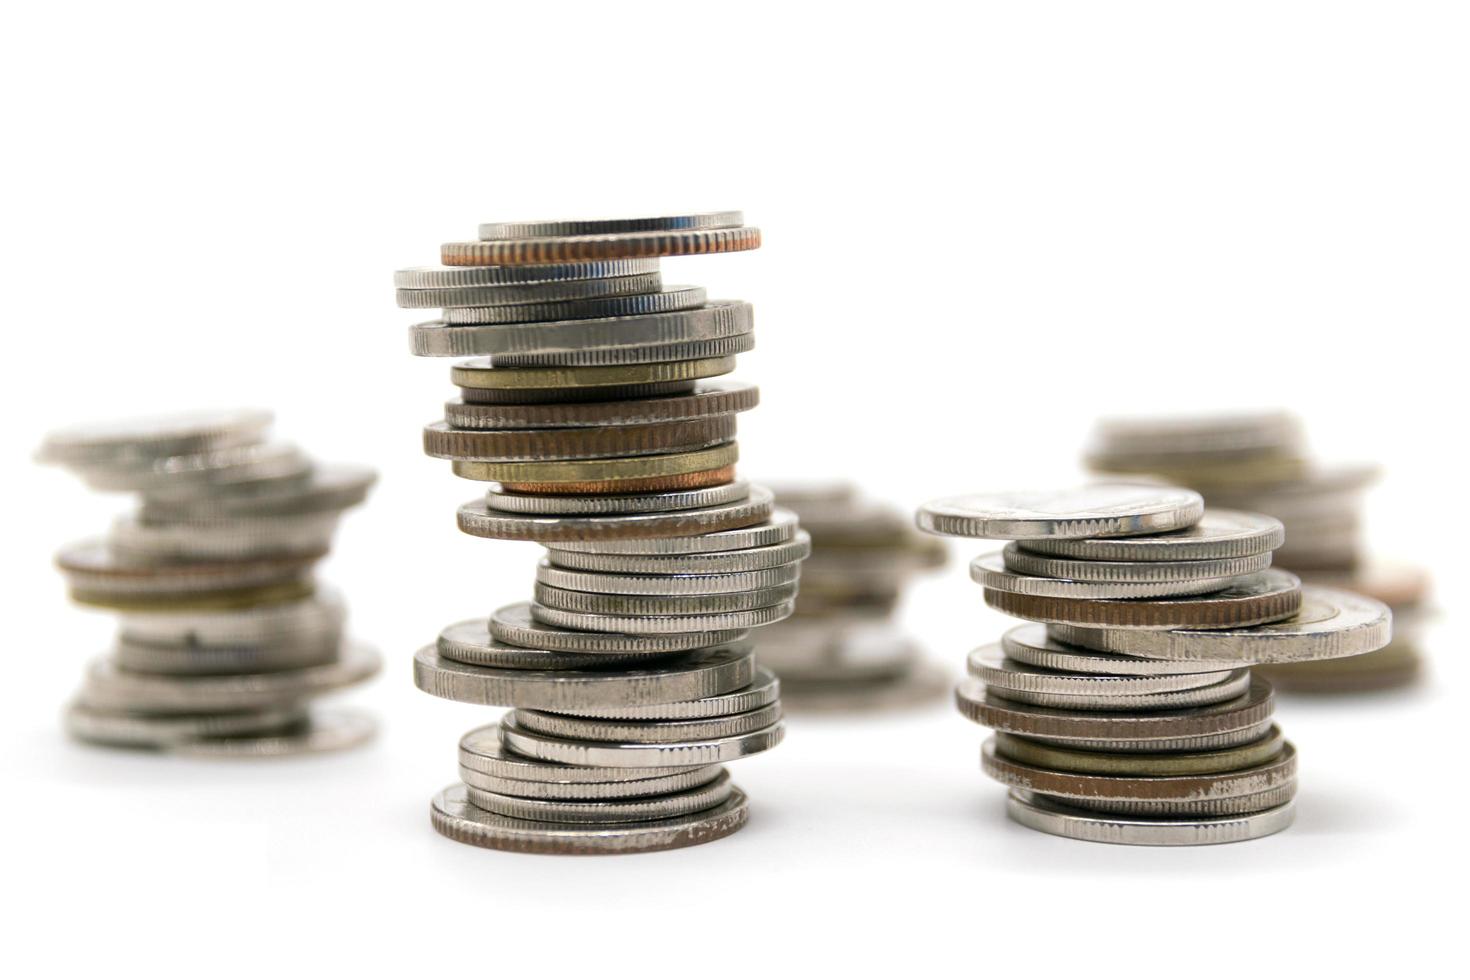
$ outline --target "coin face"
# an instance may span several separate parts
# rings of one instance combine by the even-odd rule
[[[1203,513],[1203,499],[1191,490],[1121,484],[1098,484],[1066,491],[1024,491],[967,495],[938,499],[925,504],[918,513],[918,527],[932,533],[967,537],[1008,539],[1113,537],[1177,530],[1197,522]]]
[[[1161,631],[1177,629],[1218,630],[1276,622],[1297,614],[1301,604],[1301,585],[1296,576],[1275,568],[1231,580],[1227,588],[1206,595],[1141,599],[1087,599],[1032,596],[985,588],[984,599],[992,608],[1024,619],[1064,626],[1104,626],[1120,630]],[[1204,659],[1221,659],[1215,655]]]
[[[1278,519],[1258,514],[1212,508],[1207,508],[1199,521],[1190,527],[1171,532],[1130,537],[1097,539],[1029,539],[1017,543],[1019,549],[1028,553],[1089,561],[1138,562],[1225,560],[1251,555],[1267,554],[1282,545],[1285,539],[1284,527]]]

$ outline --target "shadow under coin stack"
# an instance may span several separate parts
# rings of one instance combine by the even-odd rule
[[[1394,639],[1381,649],[1364,656],[1317,663],[1269,665],[1262,672],[1283,690],[1329,693],[1394,688],[1414,681],[1423,669],[1417,631],[1428,617],[1429,575],[1420,569],[1369,560],[1364,556],[1361,513],[1364,493],[1380,472],[1373,464],[1325,464],[1310,459],[1299,421],[1287,412],[1265,412],[1240,415],[1121,418],[1099,420],[1085,458],[1090,468],[1105,474],[1145,474],[1199,490],[1209,506],[1266,513],[1282,521],[1287,540],[1275,555],[1275,563],[1298,574],[1306,583],[1346,589],[1384,601],[1394,610]]]
[[[412,327],[412,348],[417,355],[474,357],[451,370],[463,393],[423,435],[427,454],[451,460],[457,476],[490,483],[485,495],[460,507],[459,528],[480,537],[541,542],[548,550],[536,571],[534,598],[448,627],[415,657],[415,681],[423,691],[456,701],[513,707],[498,723],[469,732],[460,742],[460,782],[437,795],[431,804],[432,825],[447,837],[477,846],[546,853],[638,852],[688,846],[724,837],[745,825],[748,802],[721,764],[772,748],[783,736],[778,680],[755,663],[746,631],[789,616],[809,541],[792,514],[774,508],[771,492],[736,478],[735,416],[758,402],[753,386],[706,380],[733,370],[734,355],[752,347],[752,312],[744,301],[707,301],[701,288],[660,286],[658,257],[753,250],[761,238],[736,212],[643,219],[481,225],[479,242],[444,245],[444,268],[407,270],[396,275],[400,306],[444,308],[444,319]]]
[[[933,533],[1011,541],[1001,552],[980,556],[970,566],[989,606],[1034,623],[1011,629],[1001,641],[972,651],[956,703],[965,717],[997,730],[982,751],[982,768],[1010,789],[1007,812],[1019,823],[1050,834],[1101,842],[1164,845],[1223,843],[1266,836],[1290,825],[1296,786],[1296,754],[1272,721],[1273,700],[1270,682],[1250,675],[1250,665],[1356,656],[1387,643],[1391,616],[1384,604],[1337,590],[1301,586],[1295,575],[1268,567],[1284,533],[1279,522],[1263,515],[1206,510],[1198,493],[1166,487],[1100,485],[1062,492],[980,494],[935,500],[919,510],[918,526]]]
[[[915,533],[905,513],[861,498],[852,484],[775,487],[777,499],[797,514],[802,527],[812,537],[813,555],[803,563],[801,589],[792,618],[763,632],[757,659],[781,677],[784,702],[795,711],[855,711],[903,707],[933,701],[950,689],[948,672],[926,659],[919,645],[894,623],[894,612],[910,579],[921,571],[942,567],[948,555],[942,543]]]
[[[90,664],[83,688],[65,716],[70,733],[85,741],[215,757],[266,757],[343,749],[366,742],[376,731],[371,719],[352,711],[311,711],[309,701],[368,679],[380,669],[377,652],[343,638],[344,606],[317,588],[312,569],[328,553],[341,512],[364,501],[376,476],[366,468],[317,465],[293,446],[265,441],[272,418],[268,412],[243,410],[102,423],[53,433],[41,447],[40,460],[66,466],[97,490],[135,492],[142,502],[134,514],[118,519],[109,538],[63,548],[57,559],[75,601],[120,614],[120,630],[112,652]]]

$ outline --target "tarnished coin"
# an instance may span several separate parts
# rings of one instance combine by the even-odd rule
[[[1274,724],[1266,736],[1240,746],[1201,752],[1158,753],[1113,753],[1085,751],[1055,746],[1000,732],[991,737],[1000,758],[1044,769],[1091,774],[1153,777],[1221,773],[1247,769],[1262,765],[1282,754],[1285,739]]]
[[[778,722],[764,729],[739,735],[695,741],[655,743],[625,742],[599,742],[559,738],[529,732],[519,727],[507,718],[501,720],[501,731],[504,744],[513,752],[533,758],[578,765],[618,767],[663,767],[725,763],[765,751],[778,745],[784,734],[782,723]]]
[[[416,267],[397,271],[394,275],[394,286],[398,289],[450,289],[540,284],[578,280],[640,276],[659,273],[658,258],[625,259],[596,262],[504,267],[489,266],[475,267]]]
[[[543,606],[570,612],[615,616],[699,616],[759,609],[793,601],[797,593],[797,583],[752,591],[698,595],[621,595],[613,593],[585,592],[555,588],[538,582],[535,587],[534,596],[537,603]]]
[[[646,364],[557,368],[523,368],[505,369],[459,365],[451,369],[451,382],[465,390],[496,389],[520,392],[548,389],[601,388],[697,381],[722,375],[734,370],[735,357],[725,357]],[[473,351],[446,351],[447,357],[473,353]]]
[[[637,636],[656,636],[681,635],[729,630],[745,630],[773,623],[790,616],[795,603],[788,601],[776,605],[748,610],[685,616],[621,616],[574,612],[549,607],[536,603],[532,603],[532,613],[538,622],[576,630],[606,631]]]
[[[736,691],[749,685],[754,675],[754,662],[747,644],[697,650],[647,667],[633,666],[598,669],[534,670],[481,667],[447,660],[432,645],[418,650],[414,660],[414,680],[419,689],[436,696],[466,703],[561,711],[565,708],[586,710],[602,706],[614,708],[690,700]]]
[[[720,486],[634,495],[587,497],[509,493],[492,486],[485,495],[486,504],[492,511],[543,516],[605,515],[622,514],[657,514],[723,505],[745,500],[750,494],[751,485],[745,480],[736,480]]]
[[[507,405],[535,407],[566,403],[596,402],[601,403],[691,394],[699,382],[692,380],[676,380],[663,382],[602,385],[572,388],[559,387],[545,388],[487,388],[461,387],[461,397],[464,403],[472,405]]]
[[[485,500],[473,500],[461,506],[458,512],[458,527],[466,533],[483,537],[550,542],[600,540],[647,536],[676,536],[700,534],[764,522],[771,516],[772,495],[762,487],[752,487],[745,498],[732,503],[668,512],[557,516],[534,516],[494,511]]]
[[[1038,667],[1008,658],[1004,642],[986,645],[972,650],[967,659],[967,672],[995,690],[1002,697],[1013,698],[1002,690],[1058,694],[1089,695],[1103,697],[1114,695],[1142,695],[1182,691],[1206,687],[1223,682],[1238,674],[1244,676],[1245,670],[1233,669],[1183,674],[1150,675],[1144,674],[1115,675],[1092,673],[1073,673]]]
[[[468,731],[459,741],[459,767],[493,778],[543,784],[562,784],[572,793],[584,792],[596,798],[606,795],[636,796],[647,781],[678,777],[689,777],[703,783],[718,773],[719,766],[619,767],[573,765],[521,756],[507,750],[502,735],[499,722]],[[626,792],[609,789],[602,785],[611,782],[630,783]],[[552,788],[539,789],[532,795],[551,796]],[[585,787],[584,791],[570,790],[572,785]],[[585,798],[577,794],[562,798]]]
[[[490,634],[502,642],[541,649],[560,650],[577,653],[678,652],[725,645],[744,637],[746,631],[742,629],[722,629],[662,635],[632,635],[587,631],[558,627],[532,617],[532,604],[524,602],[499,608],[492,614],[489,624]]]
[[[1020,595],[1069,599],[1128,599],[1173,596],[1192,596],[1221,591],[1234,580],[1230,577],[1216,577],[1193,580],[1151,581],[1142,582],[1105,580],[1099,581],[1052,578],[1020,573],[1008,569],[1002,552],[995,552],[974,558],[969,566],[972,579],[987,589]]]
[[[1145,631],[1130,629],[1093,629],[1061,624],[1049,627],[1049,634],[1062,641],[1096,649],[1169,661],[1204,660],[1239,663],[1286,663],[1356,656],[1386,646],[1392,635],[1392,616],[1385,604],[1347,592],[1315,586],[1303,586],[1301,607],[1293,617],[1244,628],[1187,629],[1177,628],[1164,631]]]
[[[498,482],[509,486],[544,483],[590,483],[645,479],[656,479],[704,472],[733,465],[738,459],[738,445],[732,441],[711,448],[658,455],[615,457],[592,460],[575,460],[520,462],[485,462],[457,460],[452,463],[454,475],[473,480]]]
[[[662,287],[661,275],[656,270],[646,273],[615,277],[568,279],[551,279],[528,283],[509,283],[448,287],[397,287],[396,300],[399,307],[409,309],[504,306],[524,304],[540,304],[621,296],[660,291]]]
[[[502,484],[502,489],[509,492],[533,494],[591,495],[604,494],[608,495],[661,492],[717,486],[731,481],[736,477],[734,464],[694,472],[646,478],[641,477],[580,481],[547,482],[525,481],[508,481]]]
[[[1028,620],[1071,626],[1104,626],[1122,630],[1161,631],[1178,629],[1217,630],[1274,622],[1296,615],[1301,603],[1301,584],[1295,575],[1276,569],[1234,579],[1227,588],[1207,595],[1145,599],[1071,599],[1022,595],[986,588],[983,593],[986,604],[1000,611]],[[1217,654],[1206,659],[1221,659]],[[1056,634],[1065,641],[1068,636]]]
[[[1017,822],[1032,829],[1058,836],[1093,842],[1161,846],[1192,846],[1243,841],[1267,836],[1286,829],[1294,819],[1294,801],[1269,810],[1235,816],[1201,817],[1168,817],[1116,816],[1066,807],[1035,795],[1014,789],[1007,800],[1008,814]]]
[[[1154,584],[1218,580],[1263,570],[1271,564],[1270,552],[1235,558],[1191,561],[1106,561],[1086,559],[1073,559],[1034,554],[1024,550],[1015,542],[1010,542],[1002,551],[1005,570],[1016,574],[1086,582]]]
[[[271,412],[255,409],[226,410],[115,420],[85,424],[55,431],[47,435],[37,455],[41,461],[66,465],[101,466],[144,463],[161,458],[209,453],[257,443],[263,440],[272,420]]]
[[[730,798],[713,808],[679,817],[630,823],[582,825],[567,823],[525,821],[493,814],[469,803],[465,786],[457,784],[436,795],[431,806],[431,823],[440,834],[462,843],[508,851],[556,854],[636,853],[671,849],[704,843],[730,835],[744,825],[749,815],[746,797],[738,788],[732,790]]]
[[[457,662],[481,667],[504,668],[519,671],[560,671],[586,669],[606,669],[618,666],[668,658],[670,654],[662,651],[583,654],[523,647],[501,642],[490,635],[487,618],[482,617],[450,624],[440,632],[434,647],[440,656]]]
[[[610,317],[637,316],[694,309],[705,306],[707,298],[705,290],[699,286],[662,286],[658,291],[590,299],[494,306],[446,307],[442,311],[443,321],[451,326],[464,325],[492,325],[533,323]]]
[[[205,738],[177,743],[169,748],[172,753],[194,757],[247,759],[286,757],[340,751],[358,747],[371,741],[377,731],[377,723],[369,716],[353,711],[333,710],[311,713],[305,723],[293,730],[275,734],[221,738]]]
[[[594,428],[492,431],[456,429],[441,421],[426,426],[423,433],[425,455],[444,459],[497,462],[592,459],[625,456],[639,456],[692,451],[726,443],[733,439],[736,431],[735,415],[726,415],[689,420]]]
[[[623,742],[639,744],[703,741],[744,735],[770,727],[782,718],[780,703],[773,703],[732,715],[686,719],[608,719],[537,711],[519,707],[512,713],[513,724],[530,733],[589,742]]]
[[[548,547],[548,557],[553,565],[576,570],[608,572],[621,574],[682,575],[702,575],[751,571],[785,565],[805,559],[811,553],[811,540],[805,531],[798,530],[791,539],[780,543],[734,550],[723,550],[699,553],[649,554],[605,553],[590,551],[568,550],[555,546]],[[699,535],[702,540],[710,535]]]
[[[798,536],[798,517],[790,511],[776,507],[772,512],[768,521],[739,528],[682,537],[647,538],[610,541],[558,543],[557,550],[562,553],[583,552],[604,555],[649,556],[669,556],[736,551],[769,547],[792,541]]]
[[[502,430],[634,425],[701,418],[747,411],[759,403],[759,391],[756,386],[734,381],[700,381],[689,392],[621,401],[568,402],[527,405],[503,404],[474,404],[452,401],[445,405],[446,421],[459,428]]]
[[[536,581],[555,588],[617,595],[682,596],[713,595],[782,587],[800,581],[801,561],[778,567],[745,572],[703,575],[671,575],[663,576],[640,574],[624,575],[559,569],[543,558],[537,565]]]
[[[1011,539],[1112,537],[1170,531],[1190,526],[1201,518],[1204,504],[1200,495],[1191,490],[1123,484],[1097,484],[1066,491],[1028,491],[966,495],[938,499],[925,504],[918,513],[918,527],[932,533],[966,537]]]
[[[760,247],[761,235],[757,228],[735,227],[730,228],[635,232],[565,237],[527,238],[448,243],[441,247],[441,263],[449,266],[520,265],[630,258],[708,254],[750,250]]]
[[[757,666],[752,682],[747,686],[736,690],[685,701],[674,701],[645,705],[578,707],[559,709],[565,714],[607,719],[649,719],[658,720],[703,719],[749,712],[778,702],[781,688],[779,679],[768,668]]]
[[[744,224],[743,212],[732,210],[655,216],[648,217],[562,220],[546,220],[481,223],[478,230],[478,237],[481,241],[535,238],[554,238],[578,236],[739,228]]]
[[[734,791],[727,772],[722,771],[715,779],[703,785],[673,793],[628,800],[569,801],[528,798],[486,791],[467,784],[467,793],[470,803],[486,811],[515,819],[577,824],[600,825],[675,818],[709,809],[728,800]]]
[[[1022,540],[1016,544],[1023,553],[1092,562],[1156,562],[1221,561],[1269,553],[1282,545],[1285,539],[1284,527],[1277,518],[1254,513],[1211,508],[1206,509],[1198,524],[1177,531],[1121,538],[1075,539],[1047,538]]]
[[[304,706],[293,705],[259,711],[201,714],[148,714],[100,709],[74,701],[65,710],[65,725],[69,734],[80,740],[109,745],[151,748],[166,748],[181,742],[204,738],[258,736],[290,729],[304,722],[307,716]]]
[[[1099,651],[1065,643],[1048,633],[1048,628],[1041,624],[1026,623],[1012,628],[1002,637],[1001,644],[1005,656],[1015,661],[1048,670],[1074,673],[1131,676],[1223,674],[1241,665],[1235,661],[1162,661]]]

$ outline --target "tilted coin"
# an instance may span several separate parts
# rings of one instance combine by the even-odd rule
[[[729,482],[735,478],[735,466],[731,464],[710,469],[664,476],[621,478],[581,481],[540,482],[528,481],[507,481],[502,484],[502,489],[508,492],[535,494],[589,495],[604,494],[611,495],[662,492],[715,486]]]
[[[1066,749],[1102,753],[1131,754],[1152,754],[1208,752],[1239,747],[1258,741],[1266,736],[1272,727],[1271,717],[1267,716],[1243,728],[1201,735],[1136,739],[1105,739],[1061,738],[1031,734],[1025,736],[1028,740]]]
[[[1124,484],[1097,484],[1066,491],[1028,491],[966,495],[938,499],[925,504],[918,513],[918,527],[932,533],[967,537],[1013,539],[1114,537],[1176,530],[1194,524],[1203,515],[1203,499],[1192,490]]]
[[[1247,556],[1265,554],[1279,548],[1285,540],[1285,531],[1279,519],[1255,513],[1226,510],[1208,507],[1199,522],[1190,527],[1176,531],[1120,538],[1074,539],[1048,538],[1022,540],[1016,543],[1023,553],[1053,556],[1083,561],[1129,562],[1223,561]]]
[[[732,441],[711,448],[657,455],[613,457],[593,460],[573,460],[501,463],[457,460],[452,463],[453,472],[462,478],[503,483],[508,486],[527,483],[580,483],[669,477],[702,472],[733,465],[738,459],[738,445]]]
[[[577,280],[648,275],[660,271],[657,258],[608,260],[600,262],[498,267],[494,266],[470,267],[420,267],[401,270],[394,273],[394,286],[398,289],[448,289],[533,284]]]
[[[667,771],[666,775],[637,779],[620,779],[594,782],[541,779],[518,779],[488,774],[461,764],[458,771],[462,781],[470,788],[528,799],[586,801],[609,800],[627,800],[676,792],[706,785],[727,771],[719,765]],[[558,771],[574,768],[527,761],[518,765],[528,768],[534,766],[540,769],[535,775],[553,775]],[[499,749],[498,725],[496,727],[496,748]]]
[[[570,612],[617,616],[697,616],[759,609],[793,601],[797,593],[797,583],[758,590],[700,595],[628,595],[560,589],[537,582],[533,596],[539,605]]]
[[[702,291],[698,303],[687,308],[589,316],[573,320],[552,316],[521,324],[498,323],[476,324],[463,322],[461,318],[423,322],[410,327],[410,351],[417,356],[489,358],[455,365],[451,370],[452,382],[466,388],[527,388],[663,382],[707,377],[692,365],[675,368],[576,369],[583,373],[567,375],[550,367],[540,374],[510,373],[495,366],[494,358],[510,355],[526,355],[597,349],[638,348],[715,340],[750,334],[753,329],[753,308],[747,303],[736,301],[703,302]],[[606,375],[612,380],[587,380]]]
[[[494,511],[483,499],[472,500],[458,508],[458,527],[466,533],[482,537],[549,542],[599,540],[645,536],[670,536],[698,534],[755,524],[767,520],[771,513],[772,495],[762,487],[752,487],[745,499],[713,506],[668,512],[557,516],[534,516]]]
[[[567,550],[554,546],[548,547],[548,557],[552,564],[560,567],[585,571],[599,571],[623,574],[682,575],[700,575],[751,571],[785,565],[805,559],[811,552],[810,536],[799,529],[791,539],[780,543],[734,550],[723,550],[704,553],[636,554]]]
[[[547,516],[636,514],[668,513],[729,504],[744,500],[750,495],[751,486],[746,480],[737,480],[713,487],[645,494],[592,497],[581,497],[562,495],[535,495],[504,492],[493,486],[486,492],[485,502],[492,511]]]
[[[619,296],[659,291],[662,287],[661,275],[656,270],[640,274],[614,277],[571,279],[552,279],[529,283],[509,283],[447,287],[399,287],[395,290],[398,307],[414,309],[538,304]]]
[[[593,459],[610,457],[652,455],[696,450],[730,442],[734,437],[736,429],[735,415],[725,415],[701,419],[593,428],[495,431],[456,429],[441,421],[426,426],[423,435],[424,451],[428,456],[445,459],[496,462]]]
[[[700,719],[739,714],[777,703],[780,696],[781,687],[779,679],[768,668],[757,666],[751,683],[740,689],[690,700],[664,702],[645,705],[573,707],[559,709],[565,714],[606,719],[650,719],[659,720]]]
[[[456,784],[435,796],[431,806],[431,823],[440,834],[462,843],[509,851],[557,854],[629,853],[659,851],[703,843],[730,835],[744,825],[749,815],[746,796],[736,787],[728,800],[710,809],[679,817],[628,823],[583,825],[567,823],[525,821],[493,814],[469,803],[465,786]]]
[[[621,401],[568,402],[527,405],[503,404],[474,404],[452,401],[445,405],[446,421],[459,428],[501,430],[631,425],[702,418],[746,411],[758,405],[759,391],[756,386],[734,381],[699,381],[690,392]]]
[[[1115,675],[1091,673],[1070,673],[1048,668],[1039,668],[1008,658],[1004,643],[993,643],[972,650],[967,659],[968,673],[993,688],[1043,693],[1106,696],[1113,694],[1141,695],[1201,688],[1222,682],[1243,671],[1230,669],[1184,674],[1151,675],[1143,674]],[[1011,696],[996,690],[1003,697]]]
[[[312,467],[311,460],[296,447],[284,443],[249,444],[195,454],[146,459],[136,463],[96,465],[73,464],[72,468],[93,489],[105,491],[168,492],[178,489],[220,488],[253,481],[307,475]]]
[[[371,717],[357,712],[333,710],[311,713],[303,725],[287,732],[224,738],[204,738],[180,742],[169,747],[172,753],[195,757],[218,758],[268,758],[337,752],[364,745],[376,735],[378,725]]]
[[[1251,678],[1249,670],[1239,669],[1226,679],[1204,687],[1143,694],[1086,694],[1052,693],[1010,689],[990,684],[992,694],[1018,703],[1067,710],[1100,710],[1111,711],[1130,710],[1146,712],[1216,704],[1232,700],[1244,694],[1248,690]]]
[[[1295,575],[1275,568],[1233,580],[1227,588],[1207,595],[1145,599],[1069,599],[1023,595],[986,588],[983,593],[986,604],[1002,612],[1033,621],[1072,626],[1102,626],[1140,631],[1160,631],[1177,629],[1216,630],[1274,622],[1296,615],[1301,603],[1301,584]],[[1207,659],[1221,659],[1217,654]]]
[[[1234,580],[1230,576],[1188,580],[1135,582],[1131,581],[1099,581],[1053,578],[1019,573],[1009,570],[1001,552],[995,552],[974,558],[970,564],[971,578],[989,591],[999,591],[1018,595],[1067,599],[1133,599],[1183,595],[1192,596],[1220,591]]]
[[[744,630],[769,624],[791,616],[795,603],[788,601],[771,606],[748,610],[683,616],[620,616],[572,612],[532,603],[532,613],[538,622],[576,630],[605,631],[640,636],[681,635],[729,630]]]
[[[235,487],[228,493],[202,495],[197,493],[172,494],[156,493],[145,496],[139,515],[143,523],[161,523],[173,520],[210,520],[237,517],[276,517],[344,510],[362,503],[378,477],[372,468],[334,464],[314,467],[304,480],[281,483],[270,481],[254,492],[240,493]]]
[[[583,368],[631,366],[670,362],[710,361],[749,352],[755,348],[755,334],[748,332],[719,338],[653,345],[594,348],[552,352],[496,355],[487,359],[495,369],[548,368]]]
[[[501,731],[504,744],[513,752],[534,758],[577,765],[617,767],[661,767],[725,763],[774,748],[782,739],[784,730],[780,722],[753,732],[732,736],[694,741],[654,743],[624,742],[598,742],[553,737],[529,732],[517,726],[508,717],[501,720]]]
[[[114,465],[214,452],[260,442],[271,424],[273,416],[268,411],[253,409],[235,409],[95,422],[58,430],[47,435],[37,455],[40,461],[68,465]]]
[[[530,648],[501,642],[490,635],[488,621],[484,616],[447,625],[436,640],[435,648],[441,657],[461,663],[482,667],[505,668],[518,671],[560,671],[590,668],[603,669],[670,657],[665,651],[627,651],[619,653],[580,653]]]
[[[718,770],[718,766],[633,767],[580,766],[516,755],[505,747],[499,722],[468,731],[460,740],[458,756],[460,767],[492,778],[527,782],[586,786],[586,792],[599,795],[617,793],[598,785],[612,782],[643,783],[648,780],[659,780],[674,776],[704,777],[700,782],[714,777],[710,769]],[[630,784],[626,796],[638,795],[639,786]],[[550,795],[550,789],[537,791],[536,795]]]
[[[1141,584],[1187,582],[1226,578],[1261,571],[1271,564],[1270,552],[1236,558],[1192,561],[1105,561],[1089,559],[1072,559],[1033,554],[1024,550],[1014,541],[1003,548],[1004,567],[1007,571],[1023,575],[1091,582],[1114,583],[1125,582]]]
[[[492,636],[503,642],[541,649],[560,650],[577,653],[665,652],[670,653],[724,645],[744,637],[746,631],[739,629],[723,629],[663,635],[630,635],[563,628],[539,621],[532,616],[532,603],[522,602],[497,609],[490,618],[489,627]]]
[[[536,582],[561,589],[621,595],[680,596],[713,595],[781,587],[798,582],[801,568],[800,560],[778,567],[745,572],[703,575],[677,575],[661,576],[641,574],[621,575],[560,569],[543,558],[536,568]]]
[[[743,212],[732,210],[629,218],[518,221],[481,223],[478,230],[478,238],[483,241],[507,239],[546,238],[577,236],[738,228],[744,225]]]
[[[1002,637],[1001,644],[1005,656],[1015,661],[1050,670],[1075,673],[1131,676],[1192,675],[1227,672],[1239,666],[1239,661],[1215,661],[1169,662],[1106,652],[1066,643],[1049,633],[1048,628],[1042,624],[1026,623],[1012,628]],[[1052,627],[1058,631],[1068,628]]]
[[[599,298],[542,303],[528,303],[500,306],[445,307],[442,312],[443,321],[451,326],[466,325],[497,325],[627,316],[636,316],[701,308],[706,304],[707,294],[701,286],[662,286],[659,291]]]
[[[450,266],[493,265],[531,265],[562,262],[595,261],[609,259],[708,254],[750,250],[760,247],[761,236],[757,228],[738,227],[732,228],[614,233],[602,235],[532,238],[447,243],[441,247],[441,263]]]
[[[555,368],[524,368],[506,369],[458,365],[451,369],[451,382],[463,389],[496,389],[520,392],[545,389],[602,388],[698,381],[728,373],[735,368],[735,357],[713,358],[648,364]],[[446,352],[450,357],[472,352]]]
[[[1053,625],[1048,632],[1060,640],[1096,649],[1162,660],[1208,660],[1222,662],[1270,664],[1352,657],[1380,648],[1389,642],[1392,631],[1392,614],[1384,604],[1351,593],[1317,586],[1303,586],[1300,610],[1289,618],[1243,628],[1192,629],[1182,628],[1159,631],[1081,628],[1067,625]]]
[[[1159,817],[1115,816],[1065,807],[1021,791],[1012,791],[1007,801],[1008,814],[1017,822],[1032,829],[1058,836],[1094,842],[1160,846],[1189,846],[1234,842],[1259,838],[1287,829],[1294,817],[1294,802],[1289,802],[1270,810],[1235,816],[1201,817]]]
[[[570,801],[527,798],[486,791],[467,784],[467,793],[470,803],[483,810],[510,818],[576,824],[600,825],[675,818],[707,810],[729,799],[734,791],[727,772],[722,772],[716,779],[697,787],[672,793],[629,800]]]
[[[687,719],[608,719],[538,711],[517,707],[513,713],[513,724],[530,733],[591,742],[625,742],[639,744],[700,741],[738,736],[767,728],[782,719],[780,703],[773,703],[732,715]]]
[[[1284,747],[1284,737],[1274,725],[1266,736],[1241,746],[1200,752],[1158,753],[1113,753],[1086,751],[1054,746],[1001,732],[992,737],[996,753],[1000,758],[1044,769],[1104,775],[1145,776],[1197,775],[1242,770],[1261,765],[1280,755]]]
[[[1180,738],[1233,732],[1270,719],[1274,702],[1269,682],[1254,677],[1247,694],[1231,701],[1209,706],[1156,712],[1058,710],[1020,704],[1000,697],[973,677],[961,681],[956,690],[956,703],[961,713],[971,720],[996,730],[1024,736],[1064,741],[1083,740],[1131,741],[1141,739]]]
[[[797,516],[789,510],[775,508],[767,522],[744,527],[689,536],[649,538],[609,541],[558,543],[557,550],[561,552],[583,552],[609,555],[647,556],[701,554],[762,548],[793,541],[797,536],[799,529]]]
[[[257,711],[204,714],[148,714],[100,709],[75,701],[65,709],[65,723],[68,733],[80,740],[102,744],[135,747],[162,748],[184,741],[202,738],[253,736],[281,731],[301,724],[306,718],[305,708],[295,705]]]

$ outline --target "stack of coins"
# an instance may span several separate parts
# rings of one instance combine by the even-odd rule
[[[430,816],[437,831],[462,842],[506,850],[558,853],[649,852],[725,837],[746,823],[748,802],[720,764],[772,748],[783,736],[778,680],[755,664],[746,631],[789,616],[809,541],[793,514],[774,508],[771,492],[736,478],[735,415],[757,404],[754,386],[707,380],[733,370],[734,355],[752,347],[752,308],[742,301],[707,300],[702,288],[661,286],[658,257],[754,249],[761,239],[737,211],[642,219],[482,224],[479,241],[444,245],[443,268],[406,270],[396,276],[400,306],[443,308],[443,318],[411,328],[414,353],[473,357],[451,369],[462,393],[423,434],[427,454],[451,460],[456,475],[490,483],[487,492],[459,509],[459,528],[479,537],[543,542],[548,551],[536,570],[534,598],[448,627],[415,657],[415,681],[425,692],[463,702],[513,707],[498,723],[469,732],[459,745],[461,779],[433,799]]]
[[[240,410],[110,422],[55,432],[44,441],[38,458],[70,468],[96,490],[134,492],[141,500],[135,512],[116,521],[109,537],[66,547],[56,559],[76,602],[117,612],[122,622],[113,651],[90,664],[80,695],[66,712],[67,725],[74,737],[92,742],[217,757],[290,755],[352,747],[371,738],[376,725],[354,712],[309,710],[310,700],[372,677],[381,666],[377,652],[343,638],[345,611],[340,599],[317,588],[312,569],[328,553],[341,513],[365,500],[376,475],[359,467],[319,466],[293,446],[266,441],[272,417],[266,411]]]
[[[1391,629],[1387,606],[1351,593],[1302,585],[1294,575],[1268,566],[1284,535],[1280,522],[1264,515],[1204,509],[1201,495],[1188,490],[1130,485],[1100,485],[1064,492],[981,494],[936,500],[921,508],[918,525],[932,533],[1010,541],[1003,551],[975,558],[970,568],[989,606],[1032,622],[971,653],[956,700],[963,715],[998,732],[982,750],[983,770],[1010,788],[1007,812],[1020,823],[1052,834],[1094,841],[1163,845],[1216,843],[1262,837],[1290,825],[1296,786],[1296,752],[1272,721],[1273,697],[1269,681],[1251,676],[1250,665],[1355,656],[1385,645]]]
[[[1366,556],[1362,536],[1362,497],[1380,471],[1372,464],[1326,464],[1312,460],[1299,420],[1284,411],[1238,415],[1100,419],[1085,456],[1088,466],[1102,474],[1146,475],[1199,490],[1209,506],[1269,514],[1284,523],[1287,541],[1276,551],[1275,563],[1298,574],[1305,582],[1353,591],[1382,600],[1395,610],[1394,642],[1370,655],[1317,663],[1267,666],[1263,671],[1282,689],[1323,692],[1384,689],[1412,682],[1422,670],[1417,631],[1428,617],[1429,577],[1423,570],[1375,562]]]
[[[942,567],[948,552],[940,541],[917,534],[903,511],[863,499],[854,485],[844,484],[775,487],[777,500],[795,512],[812,539],[813,553],[803,565],[801,587],[793,618],[762,632],[758,659],[782,678],[783,699],[791,709],[818,711],[852,711],[902,707],[936,700],[949,689],[949,674],[925,658],[919,645],[893,622],[895,610],[909,581],[921,571]]]

